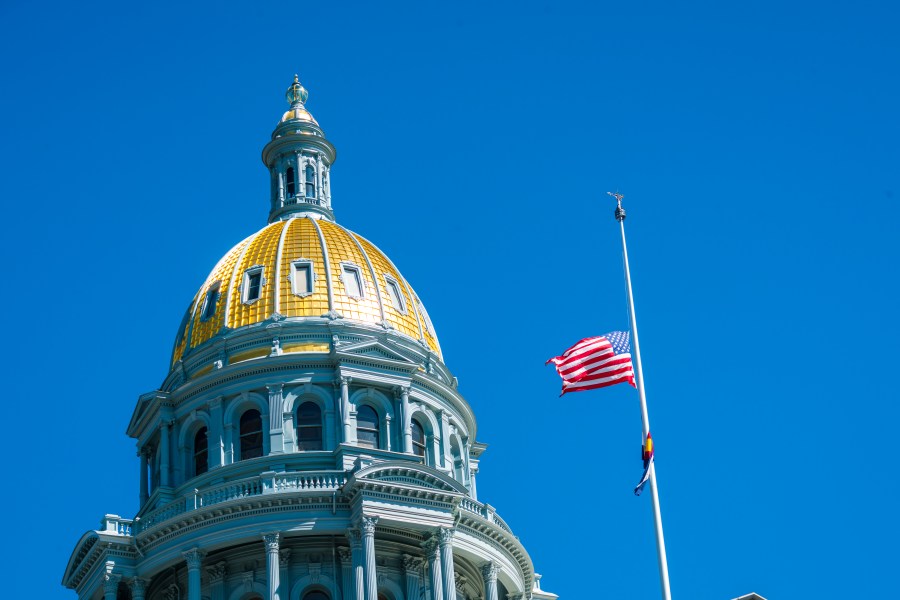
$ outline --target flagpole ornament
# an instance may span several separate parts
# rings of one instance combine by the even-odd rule
[[[613,193],[614,192],[607,192],[608,195],[614,197],[617,201],[617,207],[614,214],[617,221],[621,222],[625,220],[626,214],[624,209],[622,206],[622,200],[624,197],[624,195],[617,192]]]

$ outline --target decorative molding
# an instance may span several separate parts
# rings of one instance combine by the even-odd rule
[[[407,554],[402,554],[404,572],[416,574],[420,573],[424,564],[424,559],[421,557],[412,556]]]
[[[289,568],[290,563],[290,559],[291,549],[287,548],[279,550],[279,566],[284,569]]]
[[[205,555],[206,554],[196,547],[182,553],[182,555],[185,559],[188,569],[191,570],[200,569],[202,560]]]
[[[279,540],[280,534],[277,532],[272,532],[261,535],[264,542],[266,551],[268,553],[278,553],[279,549]]]
[[[223,581],[227,573],[227,564],[225,561],[221,561],[211,566],[207,566],[206,569],[209,583],[214,584]]]

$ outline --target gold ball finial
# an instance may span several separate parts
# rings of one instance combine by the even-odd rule
[[[288,103],[292,105],[305,103],[308,97],[308,91],[300,84],[298,75],[295,73],[293,82],[286,92],[286,99]]]

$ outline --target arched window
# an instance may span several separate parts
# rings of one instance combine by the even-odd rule
[[[307,165],[305,169],[305,194],[307,198],[315,198],[316,196],[315,169],[310,165]]]
[[[259,411],[254,409],[244,412],[240,419],[240,459],[243,460],[262,456],[263,452],[262,419]]]
[[[194,475],[200,475],[208,471],[208,431],[205,426],[195,433],[193,444],[193,453]]]
[[[296,183],[295,172],[293,168],[289,167],[286,172],[286,176],[287,198],[293,198],[296,194]]]
[[[302,597],[302,600],[330,600],[328,595],[323,592],[318,590],[314,590],[307,593]]]
[[[359,446],[370,448],[379,448],[379,428],[378,416],[374,409],[367,405],[362,405],[357,412],[357,438]]]
[[[413,453],[418,456],[422,457],[426,457],[425,433],[421,425],[414,419],[411,423]]]
[[[297,430],[298,450],[305,451],[322,450],[323,446],[321,408],[314,402],[305,402],[299,406],[297,414]]]

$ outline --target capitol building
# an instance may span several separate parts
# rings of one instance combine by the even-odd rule
[[[550,600],[558,596],[544,591],[529,554],[494,507],[478,499],[479,460],[486,447],[476,439],[476,418],[444,360],[434,324],[411,284],[373,242],[337,224],[332,207],[331,180],[336,151],[306,106],[308,93],[296,77],[287,92],[288,107],[261,153],[270,177],[268,225],[235,244],[202,281],[176,330],[169,372],[158,389],[139,396],[126,432],[136,441],[140,463],[137,485],[141,508],[132,519],[109,514],[77,541],[61,581],[82,600]]]

